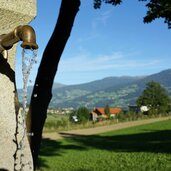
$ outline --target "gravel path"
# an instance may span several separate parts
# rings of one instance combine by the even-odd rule
[[[56,132],[47,133],[43,133],[43,138],[48,138],[54,140],[60,139],[67,136],[82,135],[90,135],[102,133],[114,130],[116,130],[131,127],[141,125],[147,124],[155,122],[162,121],[166,120],[171,119],[171,117],[159,117],[161,118],[145,119],[147,120],[132,121],[119,123],[112,125],[103,126],[92,128],[83,129],[75,130],[66,131]]]

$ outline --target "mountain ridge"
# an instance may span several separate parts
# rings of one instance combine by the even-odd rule
[[[70,107],[77,108],[81,106],[85,106],[89,108],[100,107],[105,107],[107,103],[110,107],[126,107],[130,105],[134,105],[138,96],[141,94],[145,87],[147,82],[152,81],[152,80],[158,82],[164,86],[171,96],[171,69],[167,69],[151,75],[145,76],[125,76],[115,77],[117,76],[108,77],[98,80],[92,81],[87,83],[72,85],[66,85],[59,83],[55,83],[52,90],[53,96],[51,101],[49,107],[54,108],[65,108]],[[31,89],[29,87],[29,98],[30,100]]]

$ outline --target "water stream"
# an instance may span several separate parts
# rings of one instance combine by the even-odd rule
[[[29,79],[30,73],[33,66],[33,64],[37,62],[37,50],[29,49],[23,49],[22,52],[22,66],[23,84],[22,102],[22,110],[21,115],[22,119],[21,120],[21,124],[20,122],[23,131],[22,134],[21,139],[19,143],[20,148],[21,152],[20,155],[20,159],[21,169],[19,170],[23,170],[25,165],[30,164],[28,163],[23,163],[23,155],[24,157],[23,151],[25,147],[24,146],[24,141],[26,136],[34,136],[30,133],[27,134],[26,125],[26,120],[25,122],[27,112],[26,107],[27,109],[27,90]]]
[[[37,50],[29,49],[23,49],[22,54],[22,67],[23,83],[23,109],[25,112],[27,105],[27,90],[28,82],[30,81],[29,78],[29,77],[33,64],[37,62]]]

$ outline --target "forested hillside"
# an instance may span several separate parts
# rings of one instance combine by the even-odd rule
[[[54,84],[53,89],[53,97],[50,104],[50,107],[56,108],[58,107],[62,108],[67,107],[72,107],[76,108],[80,106],[85,106],[89,108],[99,107],[103,107],[107,104],[114,107],[126,107],[129,105],[134,105],[137,98],[142,92],[144,89],[146,85],[146,83],[152,80],[158,82],[164,86],[166,88],[170,95],[171,95],[171,69],[168,69],[152,75],[140,77],[132,77],[128,76],[118,77],[108,77],[101,80],[97,80],[92,82],[87,83],[78,85],[71,85],[69,86],[61,84]],[[29,87],[28,91],[30,96],[33,87]],[[21,100],[21,90],[19,90],[20,98]]]

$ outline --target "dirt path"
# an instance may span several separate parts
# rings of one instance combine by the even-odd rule
[[[83,129],[75,130],[65,131],[57,132],[47,133],[43,133],[43,138],[48,138],[54,140],[60,139],[67,136],[80,135],[91,135],[101,133],[107,132],[109,131],[121,129],[135,126],[147,124],[155,122],[162,121],[166,120],[171,119],[171,117],[161,117],[162,118],[145,119],[147,120],[131,121],[127,122],[119,123],[112,125],[103,126],[92,128]]]

